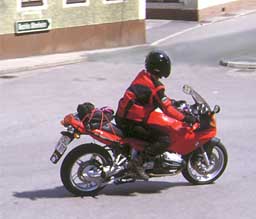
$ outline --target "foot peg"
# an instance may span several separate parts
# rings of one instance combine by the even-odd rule
[[[124,177],[119,179],[113,182],[117,185],[118,185],[122,184],[135,182],[136,180],[137,179],[133,178],[128,177],[130,178]]]

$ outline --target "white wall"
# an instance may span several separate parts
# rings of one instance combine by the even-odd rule
[[[139,0],[139,19],[140,19],[144,20],[146,17],[146,0]]]
[[[185,10],[186,9],[200,9],[198,10],[202,9],[218,5],[227,3],[236,1],[238,0],[180,0],[180,2],[183,2]]]
[[[198,9],[203,9],[209,7],[218,5],[232,2],[236,1],[238,0],[195,0],[193,1],[198,1]]]
[[[197,10],[198,10],[214,6],[228,3],[236,1],[240,1],[238,0],[180,0],[179,3],[172,3],[148,2],[146,6],[147,8],[162,9],[166,8],[177,9]],[[140,0],[138,1],[143,1],[143,5],[144,4],[144,0]]]

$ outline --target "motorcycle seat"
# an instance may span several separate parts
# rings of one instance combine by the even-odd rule
[[[116,124],[112,123],[107,123],[102,126],[102,130],[112,134],[116,134],[118,136],[123,138],[124,136],[124,134],[121,129],[118,128]]]

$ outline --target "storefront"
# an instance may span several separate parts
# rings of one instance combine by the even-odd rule
[[[12,58],[53,53],[58,53],[82,50],[87,50],[140,44],[145,42],[145,0],[50,0],[0,0],[0,59]]]

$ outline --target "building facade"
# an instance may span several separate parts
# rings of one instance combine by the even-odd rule
[[[0,59],[14,58],[21,57],[54,53],[59,53],[82,50],[86,50],[140,44],[145,42],[145,0],[0,0]]]
[[[256,0],[147,0],[147,8],[146,10],[147,18],[156,19],[171,19],[184,20],[197,21],[201,21],[208,17],[220,15],[226,13],[231,13],[238,10],[243,9],[249,9],[256,8]]]

